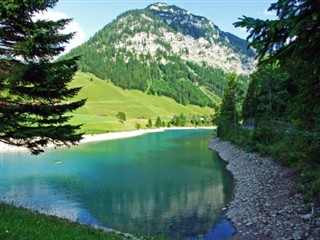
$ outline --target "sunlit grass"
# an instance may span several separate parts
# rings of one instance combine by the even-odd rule
[[[73,117],[70,123],[77,124],[84,124],[82,130],[89,134],[93,134],[107,132],[135,130],[138,122],[143,129],[150,117],[154,123],[158,116],[167,123],[175,115],[182,113],[189,115],[196,115],[213,114],[213,109],[207,107],[203,108],[193,105],[184,106],[167,97],[161,96],[152,96],[137,90],[124,90],[115,86],[107,81],[99,79],[92,74],[86,73],[78,72],[70,86],[73,87],[83,87],[76,99],[80,99],[87,98],[87,104],[73,113]],[[124,112],[126,116],[127,120],[122,123],[117,120],[116,116],[118,112]]]
[[[83,225],[54,217],[46,216],[42,214],[32,212],[28,210],[4,204],[0,204],[0,239],[5,240],[10,240],[14,239],[25,240],[39,239],[44,240],[64,240],[79,239],[88,240],[105,239],[114,240],[123,239],[123,237],[113,234],[107,233],[100,229],[96,229],[87,225]]]

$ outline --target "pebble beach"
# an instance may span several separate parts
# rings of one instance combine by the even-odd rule
[[[230,238],[235,240],[238,239],[254,240],[261,239],[265,240],[270,239],[275,239],[279,240],[292,239],[296,240],[301,239],[315,240],[320,238],[320,219],[316,217],[317,208],[312,212],[309,207],[304,204],[302,196],[295,188],[297,174],[294,170],[280,166],[272,159],[267,157],[262,157],[254,153],[247,153],[241,150],[229,142],[222,141],[218,138],[214,138],[209,144],[209,148],[218,152],[221,158],[228,163],[227,168],[233,175],[236,182],[236,186],[234,198],[228,207],[226,215],[229,220],[233,223],[238,232]]]

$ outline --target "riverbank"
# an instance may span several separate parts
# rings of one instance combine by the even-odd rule
[[[316,217],[316,213],[313,213],[310,219],[311,210],[304,205],[301,194],[299,194],[295,187],[296,179],[296,174],[294,170],[286,168],[280,166],[270,158],[260,156],[254,153],[246,153],[230,143],[215,138],[209,144],[209,148],[218,152],[222,159],[228,162],[227,168],[232,172],[236,181],[236,187],[234,199],[230,204],[227,211],[227,216],[237,229],[237,233],[230,239],[261,239],[265,240],[270,239],[307,239],[311,240],[320,239],[320,219]]]
[[[211,129],[213,130],[217,128],[215,127],[172,127],[168,128],[164,127],[165,128],[147,129],[141,129],[132,131],[120,132],[111,132],[102,134],[90,135],[83,135],[83,139],[81,140],[79,144],[84,143],[99,141],[106,141],[118,139],[129,138],[139,136],[145,134],[159,132],[171,130],[178,130],[199,129]],[[27,151],[28,149],[21,147],[11,146],[0,142],[0,151]],[[52,145],[49,145],[48,148],[53,147]]]
[[[150,133],[160,132],[174,130],[180,130],[201,129],[211,129],[215,131],[216,127],[172,127],[168,128],[166,127],[162,127],[164,128],[150,129],[143,129],[131,131],[123,132],[112,132],[103,134],[91,135],[84,135],[83,138],[80,143],[83,143],[97,141],[103,141],[119,139],[126,138],[134,137]]]

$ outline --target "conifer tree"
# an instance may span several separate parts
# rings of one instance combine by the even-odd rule
[[[219,137],[225,137],[229,135],[231,133],[237,130],[238,125],[239,121],[239,117],[240,95],[241,97],[240,87],[237,81],[237,76],[236,74],[232,74],[223,95],[222,101],[219,114],[218,115],[216,121],[218,126],[218,130],[217,132]]]
[[[149,119],[147,124],[146,127],[148,128],[152,128],[152,124],[153,126],[152,122],[152,121],[153,120]]]
[[[65,34],[59,33],[72,19],[64,19],[56,21],[44,20],[34,20],[33,15],[55,6],[57,0],[23,0],[19,1],[0,1],[0,141],[7,144],[26,147],[34,154],[42,153],[44,147],[51,143],[56,147],[64,145],[69,146],[76,144],[83,137],[79,130],[81,125],[72,125],[68,124],[70,117],[69,113],[83,105],[85,100],[69,102],[77,94],[80,88],[67,88],[69,83],[77,70],[76,61],[80,58],[76,57],[55,62],[51,61],[64,50],[63,44],[67,43],[75,34]]]
[[[162,126],[162,122],[159,116],[158,116],[155,123],[155,127],[160,128]]]
[[[297,126],[302,129],[309,131],[320,131],[320,106],[319,102],[320,96],[320,82],[319,78],[320,74],[320,30],[320,1],[308,0],[279,0],[275,3],[271,4],[269,10],[276,12],[278,20],[266,20],[256,19],[249,17],[244,17],[234,24],[237,27],[245,27],[249,33],[247,40],[251,40],[250,45],[256,49],[258,57],[262,61],[259,63],[275,63],[279,62],[281,67],[290,73],[293,82],[297,89],[295,100],[295,107],[291,113]],[[270,57],[264,59],[267,54]]]

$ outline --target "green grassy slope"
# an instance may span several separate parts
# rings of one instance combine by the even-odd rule
[[[11,240],[15,239],[20,240],[65,240],[78,239],[93,240],[97,239],[120,240],[125,238],[123,236],[107,233],[101,230],[93,228],[90,226],[70,222],[66,220],[48,216],[41,214],[32,212],[28,210],[5,204],[0,204],[0,239],[5,240]]]
[[[163,121],[168,122],[173,115],[177,115],[181,113],[188,115],[193,114],[197,114],[201,115],[206,114],[213,114],[213,109],[207,107],[203,108],[193,105],[185,106],[177,103],[172,99],[162,96],[161,97],[157,96],[148,95],[140,91],[134,90],[124,90],[106,81],[100,79],[89,73],[78,72],[70,85],[72,87],[83,87],[76,99],[80,99],[87,98],[87,102],[85,106],[73,113],[73,118],[70,123],[77,124],[84,123],[83,130],[88,134],[93,134],[111,131],[124,131],[136,129],[136,124],[139,123],[143,129],[144,127],[150,117],[154,123],[158,115]],[[116,119],[116,114],[121,111],[125,113],[127,120],[123,124]]]

